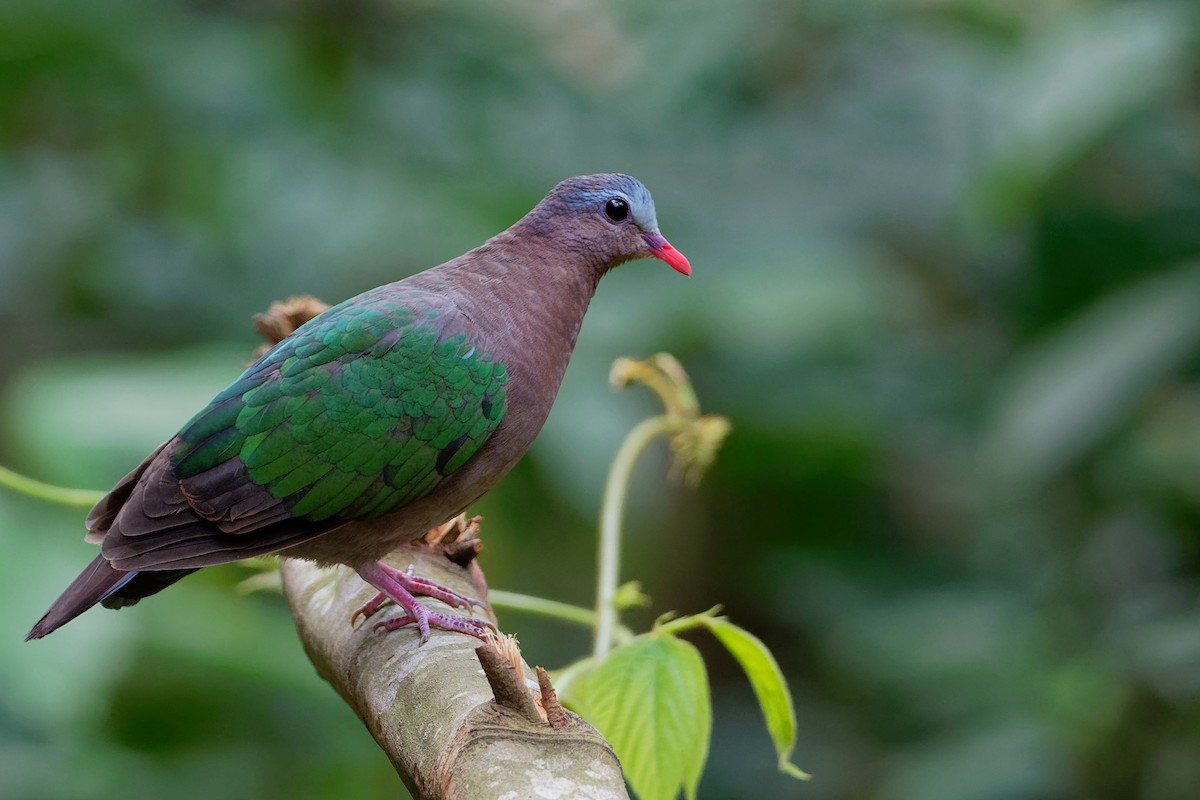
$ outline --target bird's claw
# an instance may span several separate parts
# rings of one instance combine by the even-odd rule
[[[359,570],[360,575],[381,591],[353,613],[350,622],[353,627],[359,617],[370,618],[390,599],[404,610],[398,616],[377,623],[372,627],[376,631],[393,631],[408,625],[416,624],[420,632],[422,644],[429,639],[431,627],[457,632],[483,639],[499,630],[490,621],[430,611],[427,606],[417,600],[417,596],[430,597],[457,608],[470,609],[475,606],[487,608],[483,602],[455,591],[434,581],[414,575],[411,567],[402,571],[378,561]]]
[[[355,624],[360,616],[365,619],[374,615],[388,600],[387,596],[380,591],[372,599],[358,609],[352,614],[350,622],[352,628]]]
[[[474,607],[486,607],[482,601],[459,593],[433,581],[412,575],[411,568],[403,573],[405,587],[413,596],[427,596],[441,601],[452,607],[467,609]],[[383,592],[379,592],[372,599],[356,610],[351,616],[350,623],[352,628],[360,618],[369,618],[390,600]]]
[[[486,607],[482,601],[457,592],[433,581],[415,576],[409,573],[407,577],[407,588],[414,596],[425,596],[440,600],[450,606],[466,609],[474,607]]]
[[[436,628],[461,633],[482,639],[498,633],[496,626],[487,620],[428,611],[421,604],[424,613],[418,612],[415,616],[405,613],[389,619],[374,623],[373,630],[377,632],[390,632],[415,623],[419,629],[422,644],[428,641],[431,629]]]

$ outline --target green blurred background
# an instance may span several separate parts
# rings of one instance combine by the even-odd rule
[[[702,798],[1195,799],[1200,793],[1200,21],[1194,3],[1063,0],[919,0],[557,3],[327,0],[65,2],[4,0],[0,19],[0,461],[45,481],[105,489],[234,376],[255,344],[249,318],[275,298],[308,292],[332,302],[455,256],[512,223],[562,177],[607,169],[634,173],[653,190],[663,231],[695,266],[690,282],[655,261],[625,265],[600,286],[555,411],[529,458],[475,510],[486,516],[484,566],[493,585],[589,605],[601,480],[624,431],[655,408],[647,393],[612,394],[605,377],[614,357],[671,350],[693,374],[704,409],[731,417],[734,434],[699,492],[666,483],[663,453],[641,465],[629,514],[623,577],[640,579],[656,604],[632,621],[719,604],[772,647],[792,683],[802,732],[794,760],[816,776],[804,785],[779,775],[750,691],[731,660],[710,645],[716,726]],[[363,728],[305,661],[279,595],[235,593],[245,568],[211,569],[125,613],[95,611],[45,641],[22,645],[20,637],[95,550],[81,541],[83,514],[0,493],[0,798],[395,798],[399,782]],[[587,650],[587,632],[507,613],[530,661],[559,667]]]

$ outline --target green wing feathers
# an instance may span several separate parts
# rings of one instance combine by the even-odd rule
[[[289,507],[291,516],[314,521],[370,517],[385,514],[428,494],[479,450],[505,417],[506,365],[476,349],[467,335],[453,332],[449,323],[462,315],[408,305],[377,291],[331,309],[305,325],[252,366],[184,427],[171,457],[175,474],[184,482],[239,458],[252,482]],[[243,495],[230,486],[219,487],[234,503]]]

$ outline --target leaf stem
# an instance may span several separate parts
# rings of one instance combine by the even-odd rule
[[[601,514],[598,556],[599,570],[595,610],[596,620],[593,655],[597,659],[604,657],[612,647],[616,622],[616,611],[613,600],[617,592],[620,544],[620,524],[629,482],[638,456],[656,436],[676,433],[686,422],[672,415],[661,415],[644,420],[631,430],[622,443],[610,468],[605,488]]]
[[[25,476],[0,466],[0,485],[22,494],[41,500],[78,508],[89,508],[101,500],[106,493],[100,491],[66,488],[44,483]]]
[[[535,596],[503,590],[489,589],[488,600],[491,606],[525,612],[594,628],[597,623],[597,615],[594,609],[587,608]],[[620,642],[631,641],[634,637],[633,632],[619,624],[614,627],[614,638]]]
[[[703,612],[686,616],[670,618],[660,618],[653,627],[653,633],[669,633],[674,635],[699,628],[708,627],[711,619],[718,618],[722,610],[722,606],[718,605]]]

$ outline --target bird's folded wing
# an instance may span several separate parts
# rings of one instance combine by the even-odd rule
[[[103,553],[119,569],[173,569],[211,565],[291,546],[350,520],[384,515],[432,492],[483,446],[505,416],[506,366],[475,347],[463,315],[427,302],[390,296],[382,288],[328,310],[272,349],[190,421],[176,437],[117,488],[93,513],[93,537],[103,537]]]

